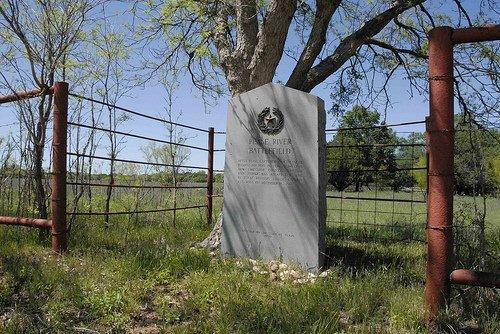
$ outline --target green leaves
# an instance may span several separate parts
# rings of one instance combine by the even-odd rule
[[[347,129],[351,128],[353,130],[339,130],[332,140],[329,143],[332,147],[327,150],[327,168],[330,172],[329,182],[334,185],[337,190],[341,191],[354,184],[357,191],[363,186],[374,181],[378,176],[391,177],[388,173],[378,175],[372,172],[361,172],[364,170],[392,170],[396,168],[395,157],[395,148],[377,146],[372,144],[388,144],[397,142],[395,135],[390,129],[384,128],[373,128],[373,126],[378,125],[380,117],[379,113],[375,111],[370,111],[362,106],[355,106],[352,110],[345,113],[340,123],[340,128]]]
[[[500,138],[500,132],[495,129],[481,129],[473,124],[461,124],[457,122],[456,126],[455,143],[455,188],[458,193],[463,194],[489,194],[497,191],[499,186],[500,145],[497,138]],[[457,115],[456,119],[462,119],[462,115]]]

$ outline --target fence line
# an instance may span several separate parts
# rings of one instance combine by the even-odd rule
[[[328,129],[324,130],[327,132],[342,131],[363,130],[366,130],[382,128],[393,127],[409,125],[421,124],[425,124],[425,120],[421,121],[416,121],[399,123],[391,124],[385,124],[367,127],[358,127],[338,128]]]
[[[119,215],[132,214],[155,213],[174,211],[178,211],[191,209],[202,208],[206,208],[206,206],[204,205],[199,205],[195,206],[192,206],[177,208],[158,209],[146,210],[127,211],[113,212],[72,212],[67,214],[73,215],[98,216]]]
[[[69,95],[77,98],[107,106],[116,109],[138,116],[165,123],[186,128],[202,132],[208,133],[209,131],[201,128],[195,127],[180,123],[170,121],[157,117],[141,113],[122,107],[111,104],[73,93],[69,93]]]
[[[327,148],[357,148],[376,147],[426,147],[426,144],[421,143],[423,144],[417,143],[418,144],[399,143],[401,144],[368,144],[338,145],[326,145]]]
[[[423,170],[427,170],[427,168],[425,167],[416,167],[412,168],[398,168],[389,170],[387,169],[371,169],[351,170],[327,170],[327,173],[335,173],[350,172],[354,173],[369,172],[389,172],[408,171]]]
[[[327,208],[327,211],[338,211],[353,212],[370,213],[374,213],[374,211],[370,210],[359,210],[349,209],[331,208]],[[379,213],[385,214],[389,214],[402,215],[409,216],[425,214],[427,213],[414,213],[413,214],[405,212],[401,212],[393,211],[395,212],[389,211],[376,211]]]
[[[153,162],[149,162],[134,160],[114,158],[100,156],[83,154],[72,152],[67,152],[68,155],[73,156],[88,158],[96,158],[96,159],[112,161],[119,162],[139,164],[146,165],[166,167],[182,167],[192,169],[207,170],[210,168],[206,167],[195,166],[183,165],[178,165],[159,163]]]
[[[129,188],[152,189],[205,189],[208,187],[206,186],[172,186],[150,185],[129,185],[115,184],[109,185],[111,184],[97,183],[72,182],[67,182],[68,185],[92,186],[101,187],[124,188]]]
[[[373,201],[391,202],[412,203],[426,203],[426,201],[410,200],[403,199],[372,197],[361,197],[347,196],[343,196],[327,195],[326,198],[338,199],[347,200],[352,200]]]
[[[367,222],[362,224],[367,226],[382,227],[387,227],[394,228],[407,229],[413,227],[415,227],[415,225],[407,224],[399,224],[401,225],[393,224],[383,224],[371,223]],[[335,221],[327,220],[327,222],[331,222],[339,224],[348,225],[352,225],[352,223],[351,222],[343,221]],[[425,226],[425,223],[423,223],[422,226]]]
[[[6,96],[0,96],[0,104],[31,98],[44,94],[53,95],[54,105],[53,111],[52,158],[52,167],[51,180],[52,184],[51,205],[51,219],[43,219],[0,216],[0,224],[9,225],[16,225],[41,228],[50,228],[52,232],[52,250],[60,253],[66,251],[67,216],[103,216],[129,214],[154,213],[206,208],[207,222],[212,223],[212,198],[221,196],[213,193],[213,172],[222,172],[222,170],[213,170],[213,152],[223,152],[224,149],[214,149],[214,136],[215,132],[212,127],[207,130],[181,123],[168,121],[164,119],[146,114],[73,93],[68,91],[68,83],[58,82],[52,87],[48,88],[16,93]],[[206,167],[185,165],[168,164],[115,158],[72,152],[68,152],[67,144],[68,136],[68,125],[79,127],[168,144],[207,152],[209,158]],[[157,189],[207,189],[205,205],[194,205],[182,207],[142,210],[112,212],[108,209],[103,212],[66,212],[67,198],[66,189],[68,185],[73,186],[105,187],[109,189],[116,188]],[[108,184],[93,182],[75,182],[66,180],[73,173],[68,173],[67,156],[74,156],[78,158],[92,158],[111,161],[177,168],[183,168],[203,170],[207,170],[207,182],[205,186],[173,185],[142,185]],[[209,134],[207,148],[164,140],[136,134],[73,122],[68,122],[67,115],[69,96],[96,103],[148,119]],[[12,124],[4,124],[8,126]]]
[[[180,143],[177,143],[145,136],[129,133],[116,130],[107,129],[95,126],[86,125],[72,122],[68,122],[67,124],[72,126],[76,126],[91,129],[93,129],[110,133],[116,134],[142,139],[149,140],[154,142],[158,142],[162,143],[169,144],[176,146],[180,146],[204,151],[208,152],[209,150],[206,148]]]
[[[358,142],[350,144],[344,142],[344,137],[340,137],[340,142],[333,137],[333,143],[325,145],[329,151],[334,150],[339,153],[331,157],[337,161],[333,168],[328,169],[327,173],[332,176],[339,175],[346,175],[346,185],[338,184],[340,194],[330,194],[326,196],[330,206],[326,210],[333,213],[335,218],[331,217],[326,221],[332,224],[339,224],[339,226],[349,226],[365,231],[376,229],[382,232],[387,231],[391,234],[381,234],[375,233],[374,237],[395,240],[400,240],[394,233],[393,228],[416,229],[423,233],[425,222],[417,223],[422,215],[415,211],[415,206],[425,204],[427,200],[421,200],[415,197],[415,190],[414,183],[406,187],[411,189],[410,194],[403,197],[395,195],[396,188],[391,185],[392,196],[378,194],[385,189],[380,188],[379,182],[388,182],[392,184],[392,181],[387,179],[387,175],[397,175],[401,172],[407,172],[410,178],[417,171],[427,172],[427,168],[414,165],[420,158],[416,148],[427,148],[426,144],[417,142],[399,142],[389,138],[382,138],[387,142]],[[390,148],[393,155],[389,165],[377,167],[376,161],[364,162],[362,152],[366,149],[370,150],[377,148]],[[422,124],[426,124],[425,120],[383,125],[352,127],[342,127],[327,130],[339,136],[349,131],[368,130],[382,131],[386,128]],[[344,194],[347,187],[356,185],[357,196]],[[375,194],[368,196],[362,196],[360,192],[363,187],[367,187]],[[407,205],[406,212],[396,212],[396,202],[400,205]],[[376,176],[385,176],[386,180],[382,180]],[[400,152],[407,152],[403,155],[396,156]],[[397,130],[393,134],[397,137]],[[349,181],[349,177],[356,179]],[[404,147],[407,151],[401,151]],[[348,155],[349,151],[354,153]],[[327,164],[329,156],[327,153]],[[400,220],[409,221],[407,223]]]

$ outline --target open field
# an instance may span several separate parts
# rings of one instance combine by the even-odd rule
[[[271,281],[269,275],[254,272],[251,266],[240,264],[236,259],[223,259],[204,250],[190,249],[194,242],[202,240],[211,229],[204,221],[204,209],[178,212],[177,228],[172,227],[170,213],[135,217],[113,216],[109,227],[103,226],[102,217],[78,217],[72,227],[68,253],[65,257],[50,256],[48,242],[38,242],[36,231],[14,227],[0,227],[0,333],[187,333],[428,333],[423,314],[423,295],[425,276],[425,244],[417,241],[387,242],[374,239],[364,240],[350,229],[330,225],[327,232],[328,260],[331,275],[306,284]],[[498,291],[481,288],[453,289],[453,302],[443,317],[440,332],[460,331],[495,333],[500,332],[500,315],[498,311]],[[497,217],[500,213],[500,199],[489,199],[489,223],[497,225],[488,235],[494,251],[498,252],[500,236]],[[203,203],[203,193],[199,192],[182,198],[180,203]],[[221,199],[216,199],[216,212],[220,211]],[[143,198],[140,204],[146,206],[151,198]],[[120,209],[122,204],[116,200],[113,209]],[[456,200],[470,202],[470,197]],[[128,203],[123,196],[120,201]]]
[[[404,201],[425,201],[426,197],[422,190],[416,190],[412,192],[400,192],[367,190],[362,192],[343,192],[329,191],[327,195],[344,197],[344,199],[330,198],[327,201],[329,225],[337,227],[342,231],[347,229],[350,236],[357,233],[362,236],[374,235],[391,239],[401,240],[408,239],[425,241],[426,203],[413,203]],[[461,231],[476,228],[472,224],[475,201],[480,211],[483,205],[481,198],[455,195],[454,200],[454,224],[459,237],[463,237]],[[486,198],[486,215],[485,220],[486,232],[490,239],[497,239],[500,232],[500,199],[490,197]],[[358,200],[357,198],[374,198],[383,199],[378,201],[370,200]],[[396,201],[382,201],[385,199]],[[345,199],[347,197],[355,199]]]

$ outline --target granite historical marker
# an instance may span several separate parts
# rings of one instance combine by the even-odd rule
[[[325,119],[324,102],[318,97],[276,84],[270,83],[235,97],[230,101],[227,117],[226,151],[224,175],[224,194],[222,236],[222,254],[237,256],[246,256],[268,260],[278,259],[290,263],[295,263],[307,269],[315,271],[323,265],[324,241],[324,233],[326,214]]]

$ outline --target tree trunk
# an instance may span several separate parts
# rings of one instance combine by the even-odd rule
[[[48,212],[46,200],[46,194],[44,186],[43,159],[44,153],[43,154],[44,149],[43,145],[36,144],[34,148],[34,175],[36,203],[39,218],[44,219],[48,219]],[[39,229],[39,239],[46,239],[49,233],[47,229]]]
[[[114,154],[112,154],[112,158],[110,166],[109,183],[107,188],[105,204],[105,213],[109,213],[110,207],[110,201],[111,199],[114,182]],[[109,225],[109,215],[107,214],[105,216],[105,226],[108,227]]]
[[[355,190],[356,192],[360,192],[361,190],[361,183],[358,179],[358,181],[356,181],[356,186]]]
[[[177,176],[175,170],[173,173],[173,186],[174,184],[173,193],[173,224],[174,230],[176,227],[176,218],[177,200]],[[174,169],[176,168],[174,167],[173,167]]]
[[[223,215],[221,211],[217,220],[217,221],[212,230],[209,236],[199,243],[195,245],[200,248],[205,248],[211,251],[214,251],[220,248],[221,242],[222,225],[223,219]]]

